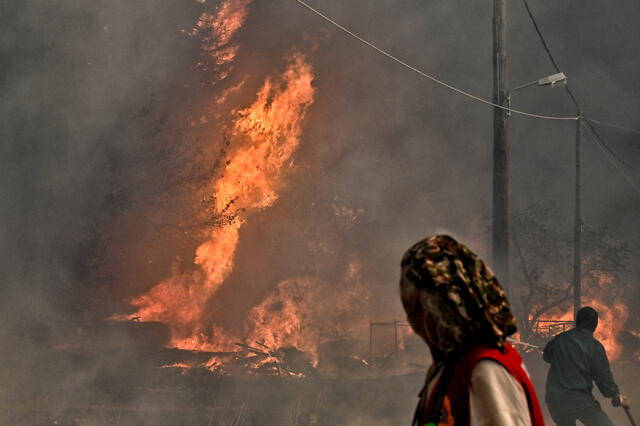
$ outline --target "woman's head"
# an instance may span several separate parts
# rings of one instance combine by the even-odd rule
[[[474,339],[480,339],[499,347],[503,346],[505,338],[516,331],[515,319],[510,309],[504,292],[491,270],[474,253],[451,237],[446,235],[439,235],[426,238],[413,245],[404,255],[402,261],[402,273],[400,282],[401,298],[410,323],[416,332],[427,342],[435,356],[446,357]]]

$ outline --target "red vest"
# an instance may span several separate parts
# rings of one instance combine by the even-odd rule
[[[434,387],[430,395],[423,395],[417,408],[413,425],[424,426],[430,423],[434,425],[445,425],[468,426],[470,422],[470,407],[469,394],[473,369],[481,359],[492,359],[504,366],[521,385],[525,393],[533,426],[544,426],[543,416],[533,384],[523,367],[523,362],[520,356],[510,344],[506,343],[504,351],[492,347],[482,346],[477,346],[457,359],[450,368],[446,367]]]

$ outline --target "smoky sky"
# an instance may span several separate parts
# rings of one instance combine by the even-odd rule
[[[316,100],[308,113],[296,164],[275,206],[254,216],[242,233],[234,272],[211,305],[215,322],[241,328],[242,318],[277,282],[298,275],[317,275],[337,282],[351,256],[362,262],[371,294],[371,318],[403,317],[397,294],[399,259],[409,244],[436,232],[452,233],[488,259],[490,243],[492,109],[434,84],[389,60],[318,18],[292,0],[254,1],[246,22],[234,39],[241,47],[228,81],[213,86],[198,67],[199,41],[186,35],[202,11],[214,12],[217,2],[176,1],[56,1],[11,2],[0,6],[1,170],[0,228],[3,269],[3,339],[31,340],[35,346],[55,344],[81,323],[127,309],[125,299],[145,291],[168,275],[175,261],[188,269],[198,240],[184,228],[189,212],[176,189],[192,185],[175,170],[190,170],[195,176],[214,163],[193,161],[200,149],[215,151],[222,148],[222,131],[194,130],[188,123],[199,118],[215,94],[249,76],[235,107],[248,106],[267,75],[276,76],[283,68],[283,57],[294,48],[306,53],[315,73]],[[315,1],[310,3],[365,38],[407,62],[466,91],[488,99],[491,95],[491,1]],[[638,55],[640,4],[631,0],[609,3],[601,1],[531,2],[531,6],[561,68],[588,116],[640,129],[640,59]],[[539,200],[554,203],[566,217],[556,225],[572,227],[575,123],[538,120],[513,115],[509,122],[511,206],[517,210]],[[584,222],[595,228],[606,227],[637,254],[639,197],[585,134],[583,145]],[[508,3],[508,88],[555,73],[520,2]],[[574,109],[563,88],[531,88],[513,94],[515,108],[542,114],[575,115]],[[639,136],[595,125],[607,144],[633,167],[621,166],[638,184]],[[336,219],[334,205],[365,211],[355,225],[345,224]],[[314,238],[330,246],[318,261],[310,261],[303,248]]]

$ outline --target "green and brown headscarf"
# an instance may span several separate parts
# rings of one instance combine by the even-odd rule
[[[430,333],[430,345],[445,357],[462,347],[472,339],[479,338],[503,348],[505,339],[517,330],[514,317],[511,311],[504,291],[488,266],[464,245],[447,235],[438,235],[421,240],[410,248],[403,257],[400,285],[402,301],[412,326],[418,334]]]

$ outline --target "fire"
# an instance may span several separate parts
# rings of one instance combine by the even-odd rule
[[[138,308],[138,312],[132,315],[140,321],[158,321],[168,325],[172,335],[172,346],[188,349],[214,350],[214,347],[208,347],[204,342],[208,340],[205,336],[206,330],[201,326],[200,321],[204,304],[209,297],[215,293],[232,268],[233,257],[238,240],[239,222],[222,228],[213,229],[209,235],[209,239],[199,246],[196,252],[195,263],[199,268],[189,273],[179,273],[174,268],[174,275],[152,288],[149,292],[134,299],[131,303]],[[217,331],[219,335],[224,336],[223,332]]]
[[[622,302],[617,302],[610,306],[600,299],[587,299],[584,305],[593,307],[599,313],[599,320],[598,327],[593,336],[602,343],[606,350],[610,360],[614,360],[618,359],[624,349],[619,342],[617,336],[623,329],[628,317],[628,308]],[[567,309],[553,311],[545,317],[545,320],[562,321],[574,321],[572,308],[565,308]]]
[[[361,325],[368,296],[362,283],[359,263],[355,260],[347,264],[342,279],[329,284],[315,277],[298,277],[285,280],[276,285],[268,295],[250,311],[241,336],[233,334],[204,319],[208,316],[205,310],[234,268],[234,261],[243,226],[256,214],[272,205],[278,200],[302,137],[302,125],[315,96],[313,69],[302,52],[292,51],[287,55],[285,69],[279,76],[266,78],[248,107],[230,111],[229,115],[220,113],[229,96],[239,96],[248,79],[247,75],[233,86],[221,89],[211,101],[215,122],[220,123],[222,117],[230,117],[220,127],[231,142],[225,152],[221,167],[205,186],[205,198],[211,219],[194,254],[194,264],[187,270],[176,263],[169,277],[129,302],[138,310],[125,318],[141,321],[157,321],[168,325],[171,337],[169,346],[187,350],[217,352],[209,361],[198,365],[218,374],[225,374],[232,369],[284,373],[294,376],[303,375],[302,370],[294,371],[284,365],[286,360],[305,358],[307,364],[317,365],[319,361],[319,345],[326,341],[352,336],[356,327]],[[227,0],[222,2],[214,14],[203,14],[189,35],[202,35],[202,61],[197,65],[211,74],[215,83],[227,76],[240,47],[232,39],[246,19],[251,0]],[[353,210],[334,205],[336,215],[353,225],[364,214],[362,209]],[[183,363],[165,366],[176,368],[189,368],[197,366]],[[203,115],[198,118],[200,124],[209,122],[211,117]]]
[[[606,349],[610,359],[617,360],[622,353],[623,348],[618,339],[619,334],[623,330],[628,318],[628,308],[621,300],[621,296],[616,294],[615,278],[611,273],[600,270],[592,270],[590,274],[591,287],[588,291],[590,297],[587,298],[587,305],[593,307],[599,314],[599,324],[594,336],[602,342]]]
[[[161,368],[173,368],[188,369],[192,367],[192,366],[186,363],[182,363],[176,362],[174,363],[161,366]]]
[[[247,80],[246,76],[245,78],[236,85],[228,88],[223,91],[222,94],[215,99],[215,104],[219,106],[225,103],[230,96],[238,92],[243,87]]]
[[[207,362],[204,365],[209,371],[222,374],[224,372],[223,369],[223,365],[222,361],[218,358],[217,357],[213,357]]]
[[[290,165],[291,157],[298,147],[302,130],[301,125],[308,107],[313,103],[314,91],[312,86],[313,74],[311,67],[302,54],[296,52],[291,56],[289,65],[285,71],[279,83],[268,78],[257,94],[257,98],[253,105],[238,112],[234,124],[233,133],[247,141],[233,155],[220,179],[215,182],[213,190],[216,197],[216,207],[219,212],[224,212],[232,203],[237,212],[247,209],[253,210],[270,206],[277,200],[277,191],[281,185],[281,178],[285,169]]]
[[[611,360],[617,360],[623,349],[622,345],[618,341],[617,336],[623,328],[628,318],[628,308],[623,304],[618,302],[612,306],[608,306],[603,302],[599,300],[593,300],[588,304],[599,312],[599,324],[594,336],[605,346],[608,355]]]
[[[250,340],[260,341],[267,346],[277,348],[287,346],[295,348],[307,354],[315,367],[318,363],[318,345],[324,342],[351,336],[364,318],[363,310],[367,299],[367,293],[361,281],[359,264],[351,261],[341,282],[328,284],[314,278],[308,277],[286,280],[278,284],[274,290],[258,305],[253,308],[247,321],[247,334]]]
[[[250,314],[249,326],[253,328],[250,332],[251,340],[260,340],[269,347],[281,347],[285,342],[289,345],[311,354],[316,362],[317,356],[315,345],[318,339],[317,329],[308,326],[310,312],[305,312],[309,302],[310,289],[317,283],[310,279],[291,279],[282,282],[277,285],[274,291],[257,306],[253,308]]]
[[[239,50],[239,45],[231,43],[233,36],[243,25],[248,13],[248,10],[251,0],[227,0],[220,5],[217,9],[216,14],[203,13],[194,27],[188,34],[192,36],[202,33],[204,34],[201,47],[203,54],[203,61],[197,64],[205,69],[208,64],[212,63],[213,68],[217,68],[234,60]],[[217,79],[223,79],[228,73],[220,73]]]
[[[232,350],[234,340],[222,330],[202,321],[205,305],[214,295],[232,270],[240,230],[252,214],[273,204],[278,199],[278,192],[300,142],[302,122],[308,108],[314,101],[313,71],[303,55],[294,52],[289,59],[285,70],[279,79],[267,78],[257,94],[256,99],[250,106],[235,113],[231,128],[235,149],[230,153],[222,174],[210,184],[210,191],[214,194],[216,214],[231,218],[208,231],[205,239],[196,250],[193,272],[181,272],[176,269],[171,277],[153,287],[149,292],[133,299],[131,303],[139,310],[130,317],[142,321],[160,321],[168,326],[172,335],[171,346],[183,349],[212,351],[217,350]],[[226,34],[236,28],[232,26],[222,32]],[[247,1],[233,3],[247,5]]]
[[[595,270],[589,272],[589,277],[586,281],[587,287],[587,294],[583,299],[583,305],[592,307],[599,313],[599,324],[593,336],[602,343],[606,350],[610,360],[617,360],[623,352],[623,347],[618,340],[618,336],[624,328],[629,315],[627,306],[619,299],[611,289],[615,281],[613,275],[604,271]],[[544,316],[546,320],[562,321],[573,321],[573,309],[569,306],[564,306],[551,311],[551,312]]]

